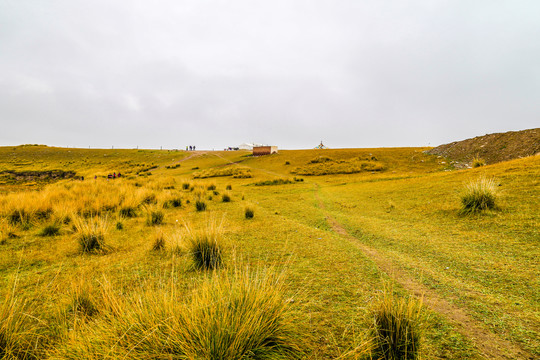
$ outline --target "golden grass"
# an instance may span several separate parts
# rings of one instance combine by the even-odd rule
[[[204,279],[188,297],[183,297],[174,282],[165,287],[137,291],[129,296],[122,296],[107,280],[103,281],[100,301],[103,309],[96,320],[78,327],[60,347],[51,351],[50,359],[103,359],[107,358],[154,359],[203,359],[288,358],[294,357],[299,353],[294,338],[293,323],[288,304],[283,301],[283,280],[280,274],[270,270],[253,271],[246,268],[223,273],[216,273]]]
[[[39,336],[37,331],[38,325],[35,318],[30,315],[30,307],[25,299],[16,294],[20,291],[17,287],[17,279],[10,283],[11,287],[4,293],[0,293],[0,359],[14,359],[12,360],[35,359],[36,357],[34,346],[39,342]]]

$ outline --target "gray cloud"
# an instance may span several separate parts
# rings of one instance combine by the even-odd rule
[[[183,1],[146,1],[4,0],[0,7],[0,144],[39,143],[68,146],[181,148],[189,144],[212,149],[252,141],[274,144],[287,148],[310,148],[323,139],[330,147],[408,146],[433,145],[487,133],[538,127],[540,108],[540,3],[536,1],[376,1],[306,1],[199,0]]]

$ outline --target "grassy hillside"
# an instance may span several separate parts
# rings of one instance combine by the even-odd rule
[[[410,317],[421,330],[420,357],[441,359],[534,358],[540,356],[539,285],[539,200],[540,158],[536,156],[468,170],[453,170],[445,158],[424,154],[424,148],[397,148],[283,151],[271,156],[253,157],[247,152],[188,152],[70,149],[27,146],[0,148],[0,348],[6,358],[87,359],[110,358],[170,359],[265,358],[347,359],[375,357],[374,316],[383,297],[410,302],[412,310],[422,296],[424,305],[419,318]],[[468,183],[481,178],[495,178],[497,207],[467,215],[461,214],[461,197]],[[13,173],[54,170],[73,171],[77,177],[66,179],[22,175],[17,178]],[[205,270],[205,256],[215,260],[215,270]],[[214,252],[201,252],[191,245],[205,243]],[[125,176],[107,181],[106,174],[119,171]],[[253,219],[245,218],[246,208],[252,208]]]

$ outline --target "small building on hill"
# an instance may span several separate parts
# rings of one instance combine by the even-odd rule
[[[254,146],[253,149],[253,156],[270,155],[278,152],[278,147],[276,146]]]

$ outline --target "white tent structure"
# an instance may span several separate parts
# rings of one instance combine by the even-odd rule
[[[262,146],[261,144],[251,143],[244,143],[242,144],[241,144],[237,147],[241,150],[247,150],[252,151],[253,149],[253,147]]]

